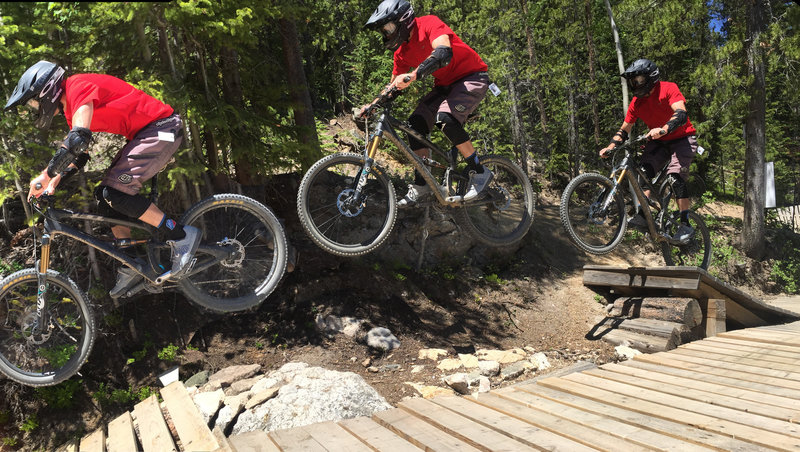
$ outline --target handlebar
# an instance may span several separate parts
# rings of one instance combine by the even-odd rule
[[[353,116],[353,120],[358,120],[368,118],[374,112],[377,107],[381,107],[394,100],[401,91],[401,90],[394,86],[390,86],[382,91],[376,99],[367,107],[362,111],[358,111],[358,109],[354,109]],[[407,82],[411,78],[407,76],[405,81]]]

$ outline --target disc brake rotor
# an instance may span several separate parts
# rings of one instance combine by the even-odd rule
[[[236,268],[241,267],[243,261],[245,257],[245,250],[244,246],[239,240],[227,238],[218,243],[223,246],[233,246],[236,250],[226,259],[221,261],[221,265],[228,268]]]
[[[365,206],[365,203],[358,203],[354,202],[355,191],[352,189],[345,189],[337,196],[337,207],[340,213],[345,216],[350,218],[358,216],[363,210]]]

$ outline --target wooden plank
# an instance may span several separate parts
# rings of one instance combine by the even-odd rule
[[[604,391],[616,393],[629,399],[633,398],[648,403],[655,403],[665,407],[680,407],[680,412],[696,414],[761,430],[765,432],[774,432],[783,436],[800,438],[800,426],[794,425],[787,422],[768,418],[754,414],[706,402],[700,402],[685,397],[672,395],[596,377],[588,374],[574,374],[563,377],[563,379],[591,387],[602,387]],[[716,422],[711,419],[706,422]],[[799,441],[793,440],[794,445]]]
[[[734,363],[708,358],[703,358],[680,353],[676,351],[670,353],[670,358],[674,360],[684,361],[735,373],[738,378],[743,374],[748,374],[759,377],[761,381],[765,381],[768,377],[770,384],[775,384],[781,386],[795,388],[800,388],[800,374],[781,370],[773,370],[766,368],[754,368],[753,366]],[[638,359],[646,355],[639,355],[634,359]]]
[[[366,445],[358,438],[342,427],[331,421],[327,421],[301,427],[309,433],[312,437],[325,446],[328,451],[337,451],[370,452],[372,449]]]
[[[564,378],[550,378],[541,380],[538,384],[544,386],[611,404],[624,407],[643,414],[697,427],[701,429],[729,435],[734,438],[750,442],[759,446],[784,450],[796,450],[797,440],[789,436],[718,418],[677,408],[673,405],[667,405],[647,400],[643,400],[590,386],[577,382],[568,380]]]
[[[759,358],[748,357],[741,355],[733,355],[716,351],[713,347],[709,349],[694,349],[688,348],[674,350],[675,355],[682,355],[698,357],[725,362],[736,363],[750,366],[754,373],[760,373],[761,369],[769,369],[779,371],[784,371],[796,375],[796,379],[800,380],[800,361],[790,364],[764,360]]]
[[[58,449],[57,448],[57,452],[78,452],[79,448],[79,441],[77,440],[70,440],[69,442],[63,445]]]
[[[538,443],[517,437],[516,432],[523,430],[534,430],[522,422],[512,419],[497,412],[492,412],[494,418],[488,424],[477,422],[470,417],[463,416],[446,408],[448,402],[452,401],[454,397],[440,397],[439,404],[425,399],[410,399],[400,403],[399,406],[426,421],[482,450],[496,449],[514,451],[526,451],[539,450],[539,446],[551,448],[556,448],[568,446],[581,446],[570,441],[546,431],[541,435],[549,438],[541,438]],[[482,407],[473,405],[474,410]],[[510,432],[505,434],[500,432]]]
[[[759,389],[765,392],[770,388],[775,388],[775,390],[781,390],[781,392],[769,392],[775,394],[786,395],[787,390],[793,391],[797,395],[794,397],[800,397],[800,385],[793,381],[770,377],[744,372],[740,372],[713,367],[700,363],[689,361],[674,359],[668,354],[654,354],[652,355],[639,355],[635,357],[631,364],[642,361],[675,368],[689,370],[721,377],[725,377],[742,381],[761,384],[763,389]]]
[[[281,452],[281,449],[275,445],[265,431],[261,430],[257,430],[253,431],[247,432],[228,437],[228,441],[233,452]]]
[[[221,446],[213,452],[235,452],[231,446],[227,438],[219,427],[215,426],[212,430],[212,433],[217,441]],[[263,449],[266,450],[273,450],[271,449]]]
[[[82,452],[106,452],[105,443],[106,438],[103,426],[99,428],[91,433],[86,435],[81,439],[79,449]]]
[[[636,275],[605,271],[601,270],[584,270],[583,277],[583,284],[589,286],[628,287],[644,288],[647,289],[680,289],[695,290],[699,288],[700,279],[699,276],[685,275],[664,276],[656,275]]]
[[[209,451],[216,450],[220,445],[209,428],[181,381],[176,381],[161,389],[163,399],[184,449],[189,450],[202,450]]]
[[[729,338],[715,337],[701,341],[697,341],[692,344],[701,344],[705,346],[712,346],[721,349],[729,349],[733,351],[737,351],[743,353],[760,354],[767,359],[778,358],[785,358],[795,360],[800,359],[800,350],[796,351],[787,351],[778,349],[778,346],[760,343],[733,340]]]
[[[730,346],[730,344],[715,344],[701,341],[691,343],[682,345],[679,349],[719,354],[741,358],[754,359],[766,363],[768,368],[770,363],[776,363],[789,365],[798,364],[794,367],[800,367],[800,357],[788,357],[770,353],[771,351],[767,349],[757,350],[759,349],[747,349],[735,346]]]
[[[784,331],[760,327],[758,328],[750,328],[742,330],[736,330],[741,334],[749,336],[759,336],[767,338],[773,338],[777,341],[784,341],[793,346],[800,346],[800,334],[793,331]]]
[[[171,451],[178,452],[162,414],[156,395],[154,394],[143,401],[135,405],[133,412],[135,423],[138,427],[140,443],[145,452],[162,452]]]
[[[416,452],[422,450],[369,418],[363,417],[340,421],[339,424],[353,435],[374,449],[380,452]]]
[[[595,428],[590,422],[582,423],[578,421],[585,416],[576,415],[576,412],[592,416],[562,405],[550,403],[551,407],[558,405],[558,409],[550,412],[541,408],[540,404],[529,404],[513,399],[514,391],[509,391],[502,397],[491,393],[481,394],[477,397],[436,397],[432,401],[466,416],[489,427],[502,430],[515,437],[525,430],[525,423],[527,423],[593,448],[608,451],[626,450],[632,452],[652,449],[618,435],[614,437],[612,429]],[[518,419],[519,425],[501,421],[508,417]],[[625,425],[618,423],[611,425],[607,422],[605,426],[619,427]],[[604,418],[593,416],[595,422],[603,422]],[[484,409],[477,409],[476,404],[480,405]],[[569,415],[564,414],[565,410],[570,411]],[[543,399],[540,403],[549,404]]]
[[[785,346],[789,346],[800,347],[800,338],[783,336],[777,334],[777,332],[770,332],[766,331],[762,332],[753,330],[737,330],[720,334],[723,336],[744,339],[755,342],[760,342]]]
[[[314,452],[327,452],[327,449],[319,442],[315,439],[305,430],[301,428],[291,428],[272,431],[268,435],[278,448],[284,452],[301,452],[305,451]]]
[[[138,450],[136,435],[133,425],[133,420],[129,412],[125,412],[113,420],[108,425],[108,433],[107,448],[108,452],[128,452]]]
[[[668,380],[656,381],[640,377],[630,378],[636,374],[641,374],[641,372],[624,372],[624,366],[618,366],[618,372],[611,371],[606,367],[585,372],[585,374],[662,393],[686,398],[692,400],[768,417],[787,422],[795,422],[800,420],[800,412],[767,404],[752,400],[742,400],[732,395],[729,387],[726,392],[714,391],[708,391],[696,388],[703,382],[682,381],[673,378]]]
[[[656,381],[670,381],[676,384],[684,384],[711,393],[728,395],[742,399],[759,402],[791,410],[796,413],[800,413],[800,400],[764,391],[777,389],[771,386],[748,382],[732,378],[722,377],[665,366],[658,365],[637,361],[627,361],[623,364],[603,364],[602,369],[621,373],[639,378],[644,378]],[[790,394],[793,391],[781,388],[776,388]]]
[[[717,341],[735,344],[746,347],[750,347],[765,350],[778,351],[786,353],[798,354],[800,351],[797,347],[772,344],[756,341],[752,341],[745,338],[740,338],[728,336],[731,332],[730,331],[716,337],[706,339],[709,341],[717,342]]]
[[[703,325],[705,333],[705,337],[712,337],[718,334],[726,331],[726,305],[724,299],[709,298],[705,300],[701,301],[701,307],[705,304],[705,317],[702,325]]]
[[[764,451],[762,447],[724,435],[700,429],[694,426],[670,420],[646,415],[629,409],[623,406],[617,406],[544,386],[534,384],[514,387],[517,391],[535,397],[545,398],[577,409],[605,417],[667,437],[662,447],[657,449],[679,452],[700,447],[707,447],[719,450],[754,451]],[[526,400],[524,395],[513,391],[512,396],[521,400]],[[502,396],[506,397],[509,392],[503,392]],[[535,403],[537,399],[531,399],[530,403]],[[652,438],[645,435],[642,439]]]
[[[425,450],[446,451],[477,451],[480,450],[467,443],[450,435],[434,426],[423,421],[405,410],[397,408],[373,413],[373,419],[380,424],[396,433],[408,441]]]

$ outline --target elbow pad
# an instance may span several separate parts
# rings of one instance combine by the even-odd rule
[[[433,50],[432,54],[417,67],[417,80],[421,80],[423,79],[437,70],[449,64],[453,55],[452,48],[447,46],[438,46]]]
[[[87,149],[92,137],[92,132],[87,128],[75,126],[68,134],[62,145],[52,158],[47,169],[48,176],[51,178],[67,169],[68,166]],[[82,162],[85,166],[86,161]],[[86,160],[89,160],[87,155]]]
[[[686,111],[682,109],[676,109],[670,120],[666,123],[667,129],[667,134],[672,132],[686,123],[688,119],[688,115]]]

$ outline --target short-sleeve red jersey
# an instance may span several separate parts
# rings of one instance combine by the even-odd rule
[[[401,45],[394,53],[394,65],[393,72],[394,76],[408,72],[411,68],[415,68],[432,54],[433,48],[430,42],[443,35],[448,35],[453,53],[452,59],[448,65],[433,72],[436,86],[446,86],[470,74],[477,72],[487,71],[488,67],[474,50],[466,44],[443,22],[437,16],[429,15],[415,18],[416,24],[410,35],[409,40]]]
[[[109,75],[99,74],[77,74],[67,78],[65,85],[65,115],[68,125],[72,129],[72,117],[77,108],[89,102],[93,103],[93,115],[89,129],[95,132],[107,132],[125,136],[130,141],[143,127],[156,120],[164,118],[173,114],[173,108],[138,89],[123,80]]]
[[[686,101],[675,82],[658,81],[649,96],[643,97],[634,97],[629,105],[625,120],[628,124],[634,124],[640,117],[649,129],[665,126],[675,112],[670,106],[679,101]],[[658,139],[670,140],[696,134],[696,130],[687,117],[687,122],[672,132]]]

